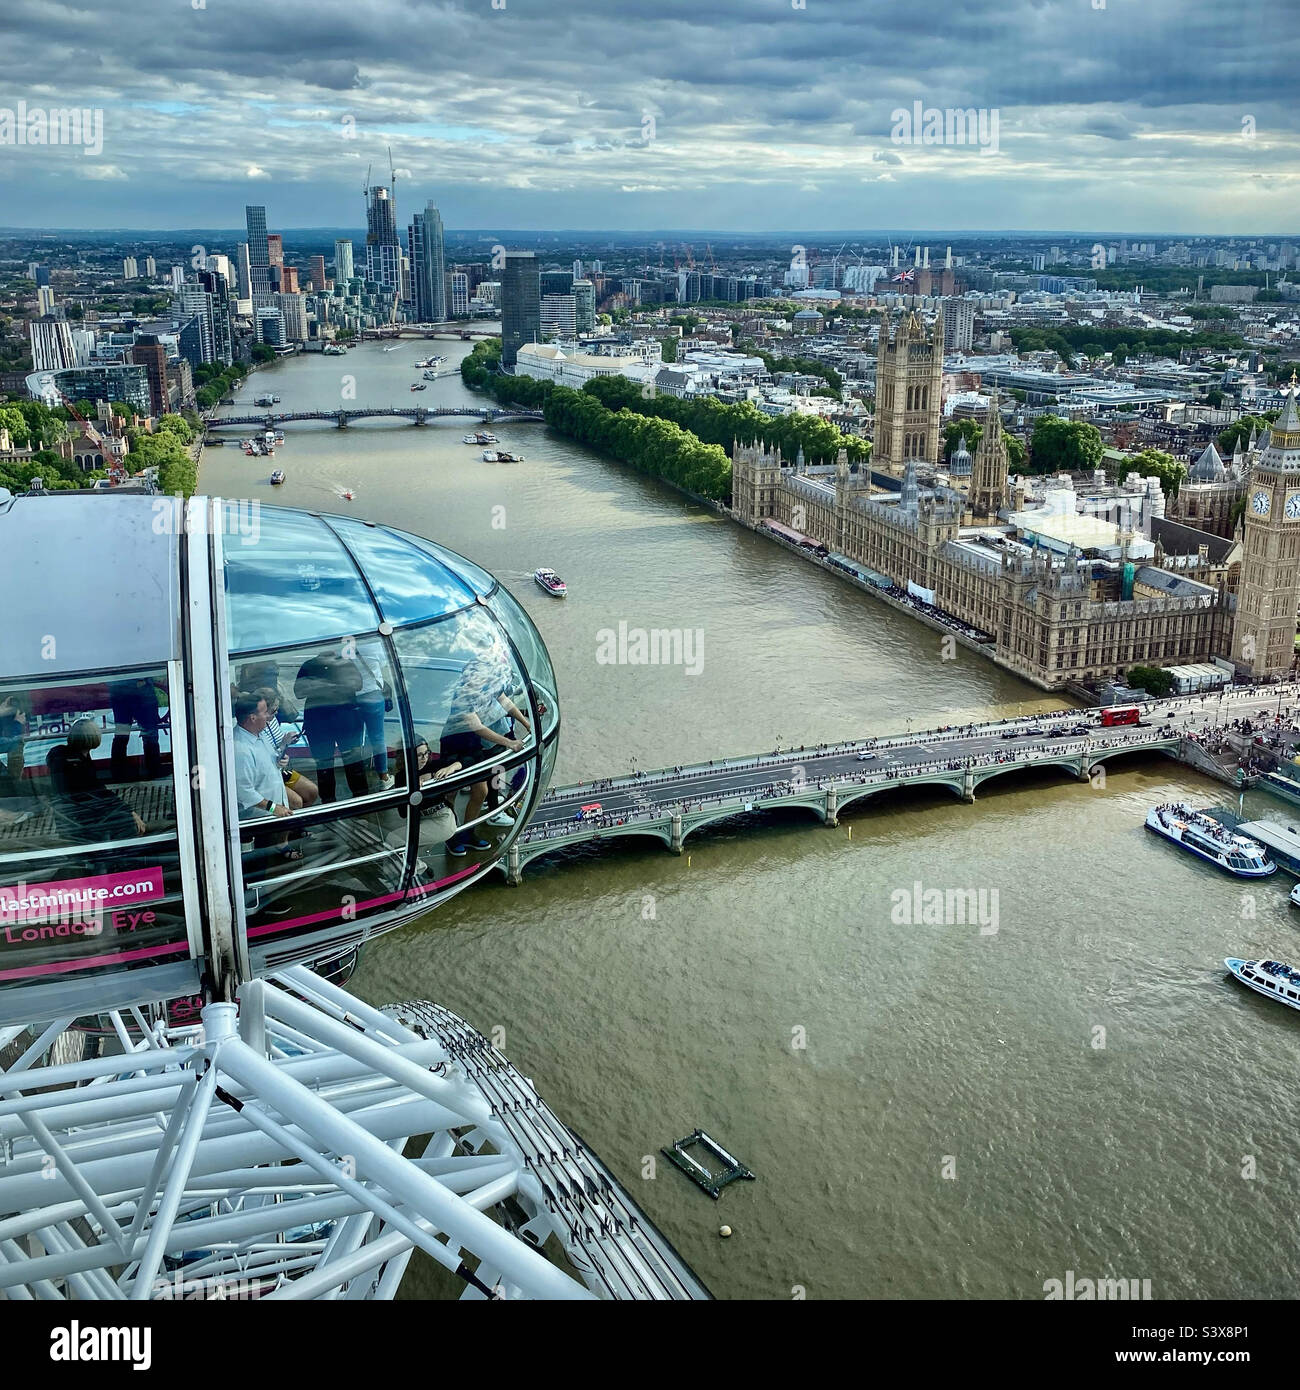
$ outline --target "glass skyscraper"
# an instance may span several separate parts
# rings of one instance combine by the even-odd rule
[[[423,213],[414,213],[408,232],[408,238],[414,315],[418,322],[443,322],[447,316],[446,290],[442,219],[434,203],[429,201]]]
[[[343,288],[354,276],[353,245],[350,239],[340,239],[335,241],[335,251],[334,256],[336,288]]]
[[[502,319],[502,365],[513,368],[519,347],[526,343],[539,341],[541,332],[539,267],[532,251],[506,251],[501,283]]]
[[[254,309],[271,303],[270,261],[265,206],[246,205],[250,283],[250,289]]]

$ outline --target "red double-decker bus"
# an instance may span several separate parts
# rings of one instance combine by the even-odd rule
[[[1106,727],[1121,725],[1135,725],[1140,723],[1140,707],[1131,705],[1110,707],[1103,709],[1101,713],[1101,726]]]

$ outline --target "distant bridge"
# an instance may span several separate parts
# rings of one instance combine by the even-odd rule
[[[362,330],[359,336],[362,341],[394,341],[404,338],[442,339],[465,340],[500,337],[500,328],[467,327],[462,323],[453,321],[449,323],[424,325],[413,324]]]
[[[1096,712],[1069,710],[1038,720],[1013,720],[855,743],[828,745],[668,769],[552,789],[498,867],[511,883],[518,883],[527,862],[572,846],[620,837],[651,837],[680,855],[687,836],[707,825],[748,812],[794,807],[808,810],[827,826],[837,825],[839,813],[856,802],[903,788],[933,785],[948,787],[959,799],[973,803],[978,786],[1006,774],[1055,767],[1084,782],[1096,779],[1107,760],[1119,755],[1158,752],[1203,768],[1205,761],[1174,720],[1157,726],[1101,727]],[[1089,724],[1087,734],[1057,738],[1047,737],[1048,726]],[[583,806],[600,805],[595,818],[581,818]]]
[[[208,420],[205,427],[208,432],[226,428],[247,427],[271,428],[288,423],[303,421],[329,422],[342,429],[357,421],[374,418],[395,418],[408,420],[419,426],[437,419],[453,417],[470,418],[490,423],[506,419],[528,421],[543,421],[542,411],[510,408],[474,407],[419,407],[405,408],[378,408],[328,411],[264,412],[254,415],[225,416]]]

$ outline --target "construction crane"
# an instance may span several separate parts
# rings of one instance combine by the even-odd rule
[[[59,392],[59,397],[63,405],[80,425],[84,432],[92,433],[103,438],[99,430],[93,428],[77,409],[73,402],[65,395]],[[114,458],[104,460],[108,464],[107,471],[111,482],[119,484],[125,481],[126,474],[114,455]]]
[[[393,203],[395,218],[396,212],[396,203],[395,188],[397,172],[393,164],[391,152],[391,146],[386,146],[390,168],[390,182],[389,195]]]
[[[715,259],[711,249],[711,244],[706,243],[706,254],[708,255],[711,271],[715,275],[717,271],[717,268]]]

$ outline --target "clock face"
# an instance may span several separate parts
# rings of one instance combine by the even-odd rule
[[[1270,497],[1266,491],[1260,490],[1254,493],[1251,500],[1252,509],[1258,516],[1266,516],[1270,509]]]
[[[1300,519],[1300,490],[1288,493],[1285,504],[1285,516],[1287,520],[1293,520]]]

